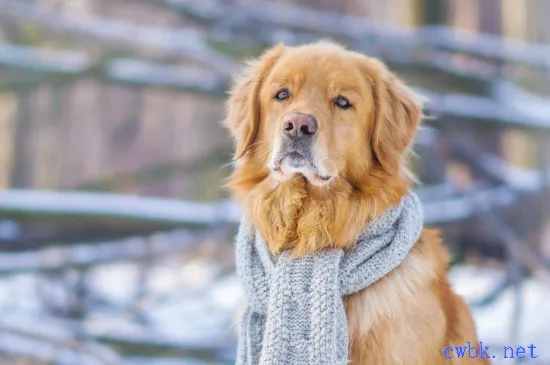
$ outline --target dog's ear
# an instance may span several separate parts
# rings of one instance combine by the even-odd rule
[[[412,143],[414,139],[422,117],[422,107],[424,99],[408,87],[381,62],[376,59],[364,57],[362,65],[372,89],[374,106],[373,104],[372,128],[370,132],[371,145],[376,159],[385,171],[393,175],[398,175],[403,156]]]
[[[236,147],[234,159],[238,159],[245,155],[249,147],[255,140],[261,116],[260,102],[259,98],[262,85],[265,78],[283,52],[285,48],[283,44],[278,44],[267,51],[259,58],[250,62],[245,69],[244,74],[239,77],[231,91],[227,106],[227,116],[225,122],[235,139],[236,143]]]

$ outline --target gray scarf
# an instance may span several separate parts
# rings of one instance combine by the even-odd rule
[[[243,283],[247,301],[247,307],[242,320],[236,365],[339,365],[348,363],[348,334],[347,321],[342,298],[366,288],[388,274],[403,261],[420,236],[423,224],[423,217],[421,205],[416,195],[409,193],[400,204],[389,209],[362,232],[354,249],[345,253],[342,249],[333,249],[305,257],[291,258],[291,253],[286,251],[276,257],[271,255],[264,240],[256,232],[252,237],[248,225],[243,221],[240,226],[236,244],[237,272]]]

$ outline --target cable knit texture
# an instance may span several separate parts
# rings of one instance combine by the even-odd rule
[[[354,249],[345,253],[342,249],[329,250],[305,257],[291,258],[291,253],[286,251],[276,256],[271,255],[264,240],[257,232],[251,232],[247,223],[241,222],[236,244],[237,272],[243,284],[247,298],[247,307],[242,319],[236,365],[342,365],[348,363],[348,334],[347,321],[342,297],[359,291],[374,283],[394,269],[401,263],[420,236],[423,224],[422,208],[417,196],[411,192],[401,200],[400,204],[389,209],[362,232]]]

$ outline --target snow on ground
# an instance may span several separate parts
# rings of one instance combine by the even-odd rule
[[[537,363],[544,364],[550,364],[550,287],[533,279],[528,279],[522,286],[522,302],[521,321],[519,333],[512,334],[512,321],[515,299],[514,289],[509,288],[493,303],[485,307],[471,309],[473,313],[478,329],[479,339],[491,349],[495,349],[496,357],[494,364],[510,364],[511,359],[503,359],[504,346],[512,346],[515,350],[516,346],[522,346],[529,352],[528,346],[532,344],[537,347],[534,351]],[[504,279],[505,273],[497,269],[479,268],[468,266],[457,266],[450,271],[449,276],[455,290],[469,302],[479,299],[492,288]],[[517,343],[512,343],[514,335],[517,339]]]
[[[146,276],[142,275],[143,264],[131,263],[115,263],[97,266],[88,273],[89,287],[94,294],[94,298],[110,305],[93,304],[88,310],[84,325],[92,333],[139,338],[144,334],[175,343],[197,344],[214,343],[220,339],[231,338],[233,316],[242,301],[242,290],[235,274],[220,275],[218,265],[207,259],[200,259],[184,265],[181,258],[173,256],[151,263]],[[503,346],[536,346],[537,364],[550,364],[550,288],[535,279],[529,279],[522,286],[523,307],[520,330],[517,336],[518,343],[511,343],[511,323],[514,306],[514,291],[508,288],[493,304],[472,310],[478,326],[479,339],[498,354],[494,364],[511,364],[511,360],[501,360]],[[0,277],[0,317],[8,318],[16,314],[23,324],[35,320],[44,312],[40,296],[47,292],[54,300],[63,301],[67,296],[62,287],[56,287],[55,279],[47,281],[32,272]],[[458,266],[451,269],[449,276],[455,290],[469,302],[477,301],[505,279],[505,273],[497,269],[468,266]],[[192,360],[163,358],[157,360],[135,357],[128,360],[128,364],[196,364]],[[135,322],[131,315],[141,294],[138,308],[147,320],[143,323]],[[49,287],[47,291],[36,289],[45,285]]]

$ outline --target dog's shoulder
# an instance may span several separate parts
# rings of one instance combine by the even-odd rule
[[[402,263],[390,273],[368,288],[345,299],[350,325],[360,333],[366,333],[374,325],[385,318],[393,318],[402,315],[404,311],[412,310],[423,302],[422,297],[438,295],[436,291],[432,290],[432,286],[441,280],[445,280],[445,269],[449,258],[443,247],[437,230],[424,229],[419,240]],[[432,302],[437,298],[431,298]]]
[[[453,292],[446,276],[446,271],[449,260],[449,256],[443,245],[438,230],[425,229],[420,238],[403,263],[386,276],[368,288],[345,299],[349,327],[351,350],[351,364],[427,364],[440,364],[445,360],[440,352],[446,345],[463,343],[467,340],[476,341],[475,328],[467,306],[462,299]]]
[[[402,264],[386,276],[368,288],[347,298],[346,305],[349,327],[352,364],[424,364],[426,359],[435,360],[441,357],[437,350],[437,344],[445,338],[446,326],[446,315],[440,299],[438,287],[442,281],[446,282],[445,269],[447,258],[437,231],[424,230],[419,240]]]

